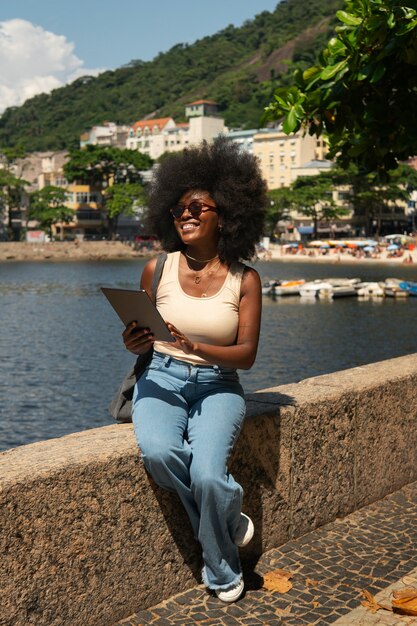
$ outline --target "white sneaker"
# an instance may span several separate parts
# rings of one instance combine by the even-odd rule
[[[239,547],[245,547],[250,542],[253,537],[254,533],[254,525],[251,519],[245,514],[241,513],[240,521],[235,537],[235,544]]]
[[[220,590],[215,590],[217,597],[223,602],[227,603],[231,603],[237,601],[241,596],[243,592],[244,588],[244,582],[242,578],[237,584],[230,588],[226,590],[218,589]]]

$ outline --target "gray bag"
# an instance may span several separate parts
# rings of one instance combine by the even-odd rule
[[[132,402],[135,384],[145,370],[152,358],[153,348],[151,348],[146,354],[138,356],[135,364],[122,381],[122,383],[112,400],[108,408],[110,413],[114,419],[122,423],[127,423],[132,421],[131,408],[132,410]],[[151,288],[153,299],[155,302],[156,293],[161,276],[164,264],[168,255],[164,252],[158,256]]]

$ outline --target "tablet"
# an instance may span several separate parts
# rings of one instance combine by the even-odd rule
[[[130,290],[114,288],[101,287],[101,290],[108,300],[124,324],[127,325],[133,321],[137,321],[140,327],[145,327],[150,329],[154,334],[156,341],[174,342],[175,340],[169,331],[162,317],[149,297],[145,290]]]

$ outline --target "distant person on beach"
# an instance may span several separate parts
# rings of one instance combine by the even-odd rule
[[[241,512],[243,489],[228,471],[228,458],[241,430],[245,414],[244,394],[236,370],[251,368],[256,356],[260,327],[261,305],[261,283],[257,272],[240,261],[252,258],[262,233],[266,203],[266,187],[255,158],[224,138],[219,138],[211,145],[205,144],[168,157],[160,164],[150,190],[149,213],[150,231],[157,235],[167,256],[156,295],[156,304],[176,342],[172,343],[156,341],[150,331],[132,322],[123,333],[126,348],[135,354],[144,354],[153,348],[152,361],[136,383],[132,409],[134,429],[145,467],[159,486],[177,493],[188,514],[194,535],[201,545],[203,559],[202,580],[224,602],[235,602],[245,590],[238,550],[252,539],[254,528],[251,518]],[[156,259],[147,262],[142,275],[141,286],[150,294]]]

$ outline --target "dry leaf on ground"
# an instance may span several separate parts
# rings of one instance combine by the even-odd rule
[[[366,599],[367,600],[361,601],[361,605],[368,609],[371,613],[375,614],[379,609],[383,609],[387,610],[392,611],[391,607],[385,606],[378,603],[373,595],[367,590],[363,590],[362,592]]]
[[[263,576],[263,588],[280,593],[286,593],[292,588],[292,584],[288,579],[292,577],[292,573],[281,569],[277,569]]]
[[[417,616],[417,588],[407,588],[395,591],[394,591],[392,595],[393,597],[392,602],[393,610],[397,613],[403,614],[404,615]]]

